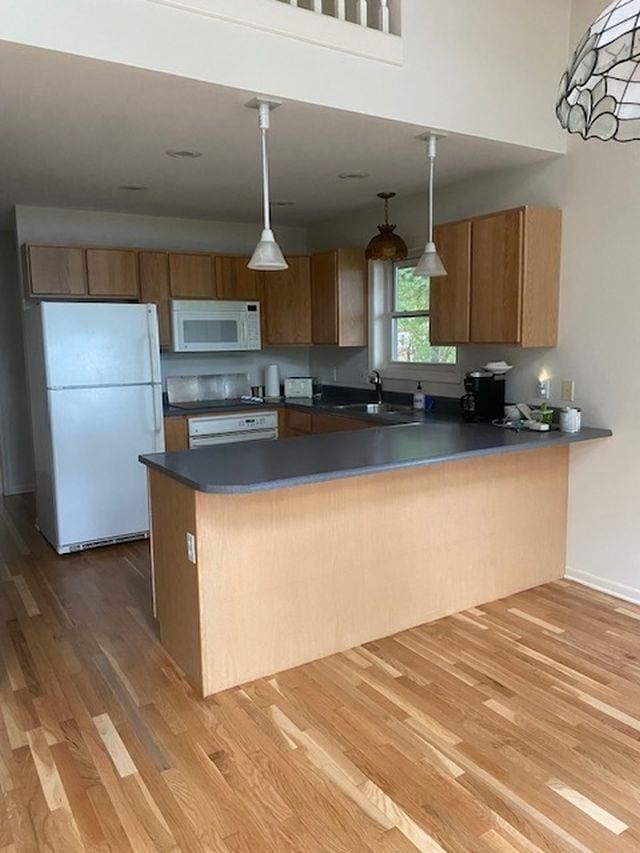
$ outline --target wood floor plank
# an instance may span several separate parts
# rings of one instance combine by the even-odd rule
[[[149,851],[166,850],[330,853],[407,853],[412,850],[484,853],[592,851],[599,853],[640,850],[640,608],[567,581],[551,583],[202,700],[161,647],[151,613],[148,544],[141,542],[58,558],[34,530],[31,495],[0,501],[0,851]]]

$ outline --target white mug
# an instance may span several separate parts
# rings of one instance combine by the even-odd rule
[[[581,427],[581,413],[580,409],[570,407],[561,410],[559,418],[560,422],[560,431],[567,433],[576,433],[580,431]]]

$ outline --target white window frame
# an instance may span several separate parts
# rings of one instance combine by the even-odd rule
[[[418,381],[455,384],[461,381],[460,353],[458,348],[456,364],[403,363],[393,361],[392,354],[393,299],[394,295],[395,265],[390,262],[376,262],[370,263],[370,359],[369,369],[379,369],[385,379]],[[403,265],[418,264],[419,252],[411,253]]]

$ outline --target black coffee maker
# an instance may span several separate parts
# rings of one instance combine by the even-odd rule
[[[504,417],[505,391],[505,375],[497,375],[485,370],[479,369],[467,373],[464,380],[465,393],[460,402],[464,419],[471,422],[490,422]]]

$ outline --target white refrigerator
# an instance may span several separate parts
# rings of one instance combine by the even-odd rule
[[[145,537],[149,529],[147,486],[145,469],[138,461],[139,454],[164,451],[161,373],[157,315],[154,305],[69,303],[44,302],[27,310],[26,335],[36,474],[36,507],[38,528],[59,554]]]

